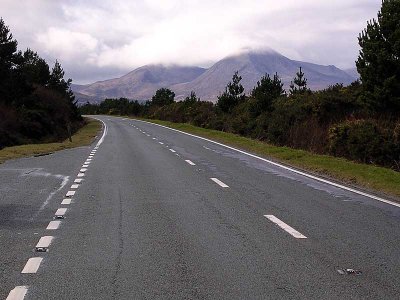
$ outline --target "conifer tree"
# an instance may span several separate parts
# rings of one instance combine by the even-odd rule
[[[253,90],[251,94],[255,101],[255,107],[252,108],[254,114],[258,114],[270,110],[271,107],[274,100],[279,97],[285,97],[286,93],[283,88],[283,84],[277,73],[271,78],[269,74],[265,74],[257,83],[257,85]]]
[[[241,75],[240,77],[237,70],[232,77],[232,81],[228,83],[225,89],[224,93],[223,93],[218,97],[217,106],[218,107],[224,112],[231,112],[233,108],[245,99],[244,89],[241,83],[240,82],[242,79]]]
[[[378,112],[384,111],[398,114],[400,110],[400,2],[397,0],[383,0],[381,9],[378,13],[377,20],[373,19],[367,23],[367,26],[358,38],[361,49],[359,55],[356,65],[361,78],[363,90],[361,100],[367,109]]]
[[[307,80],[305,77],[305,75],[300,66],[298,73],[297,71],[296,76],[291,83],[289,92],[292,97],[292,95],[301,94],[305,94],[310,92],[310,89],[307,88]]]

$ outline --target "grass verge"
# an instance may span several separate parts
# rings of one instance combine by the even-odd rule
[[[67,139],[62,142],[54,143],[33,144],[29,144],[9,147],[0,150],[0,164],[9,159],[12,159],[29,156],[41,155],[65,149],[73,148],[81,146],[85,146],[91,144],[96,136],[102,128],[101,122],[95,119],[85,118],[87,123],[72,136],[72,143]]]
[[[400,173],[386,168],[357,163],[345,159],[324,155],[318,155],[302,150],[298,150],[287,147],[281,147],[275,146],[256,140],[229,133],[197,127],[189,124],[175,123],[157,120],[145,120],[148,121],[214,140],[258,155],[267,158],[280,162],[284,164],[315,173],[342,182],[368,190],[372,190],[394,197],[399,201],[400,195]]]

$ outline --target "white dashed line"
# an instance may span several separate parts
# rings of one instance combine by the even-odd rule
[[[21,272],[23,274],[32,274],[37,272],[43,259],[42,257],[32,257],[34,258],[29,258],[24,268]]]
[[[152,139],[155,140],[157,139],[153,137]]]
[[[174,153],[177,152],[173,149],[168,149],[172,152]]]
[[[193,166],[196,164],[194,163],[190,160],[185,160],[188,164]]]
[[[294,237],[298,239],[305,239],[308,238],[296,230],[279,219],[273,215],[264,215],[264,217],[265,217],[280,227]]]
[[[163,145],[164,143],[163,142],[159,142],[159,144]]]
[[[28,288],[27,286],[17,286],[12,290],[11,290],[6,300],[20,300],[24,299],[25,296],[27,292]]]
[[[54,230],[58,229],[61,223],[61,221],[50,221],[50,222],[47,227],[46,229],[49,230]]]
[[[88,168],[89,165],[88,164],[84,164],[83,166],[82,164],[82,168]]]
[[[85,161],[84,164],[86,165],[88,165],[92,162],[90,161]]]
[[[89,158],[85,161],[93,161],[91,160],[93,159]]]
[[[89,155],[88,158],[91,159],[93,158],[93,155]]]
[[[75,195],[75,191],[69,191],[66,193],[66,197],[73,197],[71,196]]]
[[[41,251],[45,252],[48,247],[49,247],[52,242],[52,240],[55,238],[52,236],[44,236],[42,237],[41,237],[35,248],[36,248],[37,251]]]
[[[78,173],[77,177],[84,177],[86,175],[83,173]]]
[[[87,171],[87,168],[84,168],[80,169],[80,172],[83,173]]]
[[[220,186],[224,188],[227,188],[230,187],[218,179],[216,178],[209,178]]]
[[[66,198],[68,199],[63,199],[63,202],[62,200],[61,205],[70,205],[71,203],[71,199]]]
[[[82,179],[76,179],[75,178],[74,183],[80,183],[84,180]]]
[[[73,184],[72,186],[71,184],[71,189],[77,189],[79,186],[79,184]]]
[[[57,209],[57,210],[55,214],[55,218],[64,218],[65,214],[67,210],[67,208],[61,208]]]

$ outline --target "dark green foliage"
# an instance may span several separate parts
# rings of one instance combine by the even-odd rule
[[[291,96],[298,94],[303,94],[310,93],[310,89],[307,88],[307,80],[303,71],[302,70],[301,66],[296,74],[296,76],[293,80],[290,85],[290,90],[289,92]]]
[[[400,166],[400,144],[397,136],[396,127],[392,127],[393,124],[381,124],[376,120],[363,120],[345,121],[331,127],[329,131],[329,150],[331,154],[344,157],[365,163],[371,163],[389,166],[393,165]]]
[[[270,111],[274,100],[280,97],[286,97],[286,93],[283,88],[283,84],[277,73],[275,74],[272,79],[268,73],[257,82],[257,86],[252,90],[251,96],[254,100],[251,105],[251,110],[253,115],[256,116],[264,112]]]
[[[240,102],[244,101],[245,97],[244,93],[244,89],[240,82],[242,78],[242,77],[238,75],[238,71],[236,71],[232,77],[232,81],[228,83],[224,92],[218,98],[217,107],[222,111],[226,113],[228,113],[232,111],[234,107],[240,103]]]
[[[2,19],[0,19],[0,136],[0,148],[17,144],[45,141],[54,141],[67,138],[70,132],[76,131],[82,124],[82,119],[75,104],[73,95],[70,89],[71,80],[64,81],[64,73],[58,61],[50,74],[48,64],[33,51],[28,49],[23,53],[17,50],[17,42],[13,40],[12,35]]]
[[[191,91],[190,96],[187,96],[184,101],[186,104],[190,105],[195,103],[201,100],[199,99],[201,98],[197,98],[196,93],[193,91]]]
[[[169,89],[165,88],[160,88],[162,89],[157,90],[155,94],[152,98],[151,104],[157,106],[162,106],[170,104],[174,102],[175,93],[173,92]]]
[[[366,29],[361,33],[358,39],[361,50],[356,65],[362,81],[363,91],[361,99],[364,105],[369,111],[378,112],[388,112],[398,115],[400,110],[400,9],[400,2],[397,0],[383,0],[381,10],[378,14],[378,18],[368,22]]]

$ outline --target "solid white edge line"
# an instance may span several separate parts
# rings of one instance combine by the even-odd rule
[[[223,182],[216,178],[209,178],[220,186],[224,188],[229,188],[229,186],[224,183]]]
[[[12,290],[11,290],[6,300],[20,300],[24,299],[25,296],[27,292],[28,288],[27,286],[17,286]]]
[[[275,224],[277,225],[288,233],[294,237],[298,239],[307,239],[307,237],[302,234],[289,225],[282,221],[278,218],[273,215],[264,215],[264,217],[265,217]]]
[[[57,230],[59,227],[61,223],[61,221],[50,221],[46,229],[47,230]]]
[[[185,160],[185,162],[186,162],[190,165],[194,166],[196,164],[194,163],[190,160]]]
[[[364,196],[378,201],[398,207],[400,207],[400,203],[398,203],[375,196],[352,188],[315,176],[283,165],[264,158],[258,156],[244,151],[212,140],[181,131],[176,129],[170,128],[166,126],[145,121],[134,119],[136,121],[141,122],[168,129],[177,132],[193,137],[227,148],[249,156],[263,161],[269,163],[273,165],[292,172],[318,181],[326,184]]]
[[[43,259],[42,257],[32,257],[34,258],[29,258],[25,266],[21,272],[23,274],[32,274],[37,272]]]

